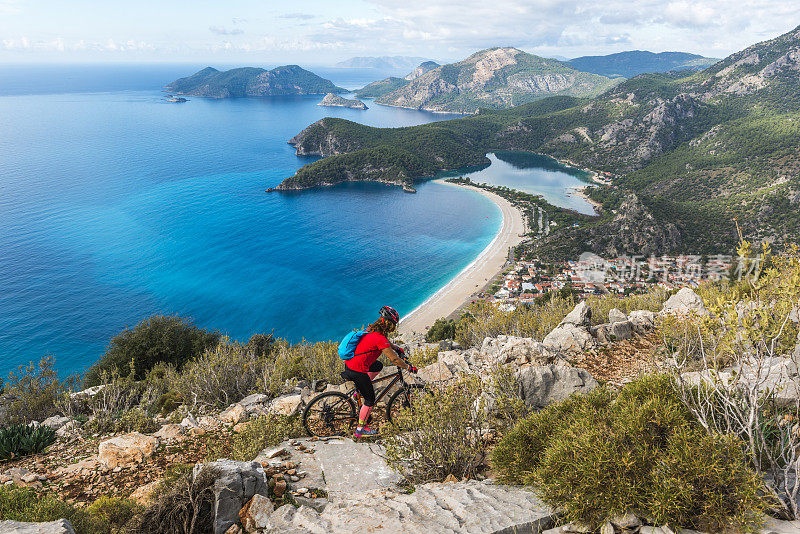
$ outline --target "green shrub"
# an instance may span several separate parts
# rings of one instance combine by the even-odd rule
[[[301,424],[299,417],[290,417],[274,414],[258,417],[248,422],[240,432],[236,433],[232,440],[221,443],[218,442],[209,447],[209,452],[207,456],[209,462],[223,457],[239,461],[251,461],[262,451],[266,448],[274,446],[288,439],[299,437],[302,433]]]
[[[112,338],[106,351],[100,360],[90,368],[85,377],[85,388],[100,384],[102,371],[115,372],[124,377],[131,373],[131,361],[135,379],[142,379],[150,369],[160,362],[167,363],[179,368],[186,362],[219,342],[220,334],[216,332],[210,332],[196,327],[187,319],[174,316],[162,316],[158,315],[144,320],[131,329],[127,329]]]
[[[35,420],[40,421],[57,413],[57,399],[77,383],[77,377],[70,377],[64,381],[59,379],[56,371],[53,367],[54,361],[53,356],[45,356],[37,363],[31,362],[25,366],[20,366],[16,373],[12,371],[9,375],[9,381],[4,390],[13,399],[7,411],[7,423],[25,424]]]
[[[455,328],[456,324],[455,321],[442,318],[438,318],[426,333],[425,338],[426,342],[435,342],[447,339],[455,339]]]
[[[2,486],[0,490],[0,520],[9,520],[25,522],[48,522],[63,518],[69,520],[78,534],[114,534],[119,532],[139,508],[134,502],[125,499],[101,497],[86,509],[81,510],[51,495],[41,494],[31,489],[12,486]]]
[[[438,347],[425,348],[419,347],[411,353],[410,359],[411,363],[417,367],[421,368],[436,362],[438,359]]]
[[[7,427],[0,427],[0,461],[3,461],[41,452],[56,440],[55,431],[49,427],[43,426],[34,427],[33,425],[14,425]]]
[[[134,516],[126,526],[126,532],[133,534],[185,534],[205,532],[213,532],[214,514],[214,482],[219,474],[210,469],[203,469],[194,480],[190,472],[181,476],[149,506]]]
[[[616,395],[602,387],[585,396],[576,396],[528,417],[506,436],[493,452],[493,459],[505,481],[533,485],[548,504],[563,511],[566,519],[595,528],[614,516],[631,511],[672,526],[719,531],[730,523],[743,530],[756,530],[763,504],[758,496],[762,485],[747,466],[739,444],[735,440],[706,434],[686,409],[667,376],[643,376],[627,385]]]
[[[183,402],[192,405],[197,404],[208,405],[224,408],[252,393],[256,388],[267,363],[266,359],[248,352],[239,344],[225,338],[215,346],[207,349],[196,358],[187,363],[177,378],[179,380],[178,389],[183,395]]]
[[[459,478],[473,478],[477,473],[485,457],[487,445],[484,437],[486,417],[480,406],[475,406],[480,390],[480,384],[476,379],[470,378],[451,384],[431,389],[430,394],[422,393],[416,396],[411,408],[400,413],[394,425],[390,426],[385,444],[386,456],[389,464],[405,474],[406,478],[412,482],[440,481],[452,474]]]
[[[501,430],[507,429],[529,414],[530,410],[521,394],[512,366],[499,364],[492,368],[486,389],[487,395],[491,398],[492,406],[491,412],[495,417],[494,426]]]

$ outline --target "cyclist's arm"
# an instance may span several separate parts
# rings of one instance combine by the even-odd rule
[[[382,354],[388,358],[391,362],[397,366],[402,369],[407,370],[412,366],[403,360],[391,347],[386,347],[388,348],[383,349]]]

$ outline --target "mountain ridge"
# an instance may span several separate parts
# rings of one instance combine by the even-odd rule
[[[471,117],[394,130],[374,129],[330,118],[310,126],[293,139],[297,152],[331,156],[305,166],[281,185],[297,189],[344,180],[369,179],[383,171],[383,179],[403,183],[444,170],[485,163],[485,153],[494,150],[526,150],[568,160],[581,167],[607,173],[614,185],[588,191],[612,213],[629,193],[634,195],[658,225],[674,223],[678,232],[671,232],[659,252],[685,251],[715,253],[730,251],[736,240],[735,217],[748,237],[783,243],[800,232],[800,76],[800,27],[771,40],[755,44],[720,61],[703,71],[638,75],[592,99],[558,96],[503,110],[483,110]],[[578,245],[584,237],[595,244],[604,240],[603,233],[615,230],[598,221],[590,236],[588,226],[551,234],[550,240],[571,238]],[[631,218],[644,210],[631,210]]]
[[[618,76],[629,78],[640,74],[666,72],[677,70],[701,70],[720,60],[719,59],[705,57],[701,55],[682,52],[666,52],[656,53],[638,50],[631,50],[607,55],[583,56],[565,61],[579,70],[611,77]]]

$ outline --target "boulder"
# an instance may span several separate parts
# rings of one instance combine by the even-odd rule
[[[74,463],[55,469],[53,474],[58,477],[70,476],[79,474],[84,476],[88,475],[99,467],[100,463],[97,457],[90,457]]]
[[[547,366],[531,366],[520,369],[515,376],[523,398],[528,405],[533,408],[542,408],[554,402],[563,401],[573,394],[586,394],[600,385],[587,370],[564,366],[549,365]]]
[[[238,404],[242,405],[246,408],[258,404],[263,404],[269,400],[269,396],[264,394],[254,393],[240,400]]]
[[[580,352],[595,346],[596,342],[589,330],[591,326],[591,309],[585,301],[580,303],[561,321],[557,327],[544,338],[543,343],[547,348],[559,351]]]
[[[299,413],[303,405],[302,396],[299,394],[292,394],[279,397],[273,400],[268,407],[268,411],[271,413],[289,416]]]
[[[198,428],[200,426],[197,420],[193,417],[191,413],[188,413],[186,417],[181,421],[180,425],[188,429]]]
[[[654,312],[646,310],[638,310],[630,313],[628,319],[631,323],[635,332],[640,335],[644,335],[651,331],[655,326],[655,318],[656,316]]]
[[[453,351],[446,351],[438,353],[438,361],[445,364],[450,369],[454,372],[462,372],[466,373],[470,371],[469,365],[462,351]]]
[[[685,287],[670,297],[664,304],[660,314],[672,314],[684,316],[692,314],[705,316],[709,314],[701,298],[691,288]]]
[[[255,494],[239,512],[240,521],[244,529],[247,533],[254,533],[266,528],[270,516],[274,510],[274,506],[269,498],[259,494]]]
[[[159,444],[158,438],[151,436],[147,436],[137,432],[127,434],[115,437],[100,443],[98,458],[101,463],[110,468],[125,467],[141,463],[146,458],[151,456],[155,451]]]
[[[800,370],[798,364],[800,358],[776,356],[778,357],[766,358],[762,362],[745,360],[739,368],[739,380],[745,385],[756,384],[759,392],[765,393],[769,391],[773,394],[777,405],[784,407],[794,407],[800,399]]]
[[[219,419],[222,423],[234,425],[242,421],[247,416],[247,412],[244,406],[240,404],[234,404],[229,407],[219,415]]]
[[[75,531],[69,521],[65,519],[60,519],[55,521],[40,523],[30,523],[14,521],[0,521],[0,531],[4,534],[75,534]]]
[[[240,512],[244,505],[256,495],[268,496],[267,477],[261,465],[257,462],[240,462],[224,459],[206,464],[196,464],[193,473],[194,478],[204,469],[213,469],[218,473],[214,485],[214,494],[215,498],[214,509],[214,534],[224,534],[230,526],[238,522]]]
[[[50,428],[54,430],[58,430],[70,422],[71,422],[71,418],[62,416],[54,415],[42,421],[42,425]]]
[[[165,424],[152,435],[160,440],[170,442],[182,438],[186,431],[185,427],[179,424]]]
[[[627,320],[624,321],[599,325],[591,329],[592,336],[596,337],[597,341],[604,344],[631,338],[634,334],[634,329],[632,323]]]
[[[713,369],[707,369],[709,370],[687,372],[681,374],[681,378],[690,386],[697,386],[701,384],[712,385],[717,384],[724,388],[728,386],[734,381],[734,375],[728,371],[717,371]]]
[[[106,387],[105,383],[97,386],[91,387],[78,392],[69,393],[72,399],[78,400],[82,399],[87,400],[92,398],[95,396]]]
[[[513,362],[519,365],[530,363],[537,365],[546,365],[552,363],[558,358],[558,354],[543,344],[531,338],[522,338],[509,336],[508,340],[500,349],[497,360],[500,363],[509,363]]]
[[[583,326],[578,326],[571,324],[564,324],[557,327],[546,336],[543,340],[543,345],[550,349],[559,351],[570,352],[581,352],[595,346],[597,342],[588,329]]]
[[[161,481],[160,480],[156,480],[143,485],[138,488],[130,495],[129,499],[142,506],[148,506],[152,501],[155,490]]]
[[[452,379],[454,376],[446,364],[442,362],[436,362],[420,370],[419,369],[418,377],[428,383],[446,381]]]
[[[626,314],[620,310],[616,308],[612,308],[609,312],[608,316],[609,318],[609,323],[620,322],[629,320]]]

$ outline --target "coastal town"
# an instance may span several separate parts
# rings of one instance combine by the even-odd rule
[[[744,266],[740,266],[731,255],[716,255],[708,257],[694,255],[660,256],[656,257],[622,256],[607,260],[586,252],[579,259],[558,263],[550,263],[535,259],[531,261],[510,261],[505,269],[494,278],[477,296],[478,300],[497,302],[508,307],[530,303],[552,291],[568,291],[578,298],[585,299],[592,295],[627,295],[647,292],[657,288],[669,291],[683,287],[695,287],[702,282],[736,278],[746,274]],[[757,269],[758,265],[750,264],[746,266],[747,273]]]

